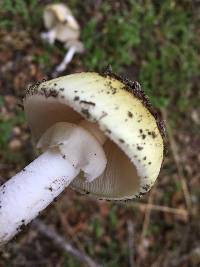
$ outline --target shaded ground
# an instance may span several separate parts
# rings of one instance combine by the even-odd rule
[[[163,4],[159,4],[155,1],[140,1],[136,4],[131,1],[115,1],[111,4],[101,1],[88,1],[84,4],[79,1],[68,1],[83,27],[82,39],[87,49],[83,56],[75,58],[64,74],[88,70],[98,70],[110,62],[116,71],[138,79],[154,104],[161,110],[167,123],[168,133],[168,154],[157,183],[148,195],[140,201],[121,204],[99,201],[78,194],[69,189],[41,215],[41,219],[54,227],[59,234],[72,242],[74,246],[85,252],[98,262],[107,267],[124,266],[133,266],[130,258],[134,259],[134,266],[186,266],[200,266],[199,243],[200,238],[199,219],[199,173],[200,157],[199,153],[200,141],[199,135],[200,125],[200,116],[199,103],[200,97],[198,72],[199,68],[198,53],[198,0],[189,5],[189,1],[167,1]],[[31,83],[49,77],[54,67],[62,57],[64,52],[59,43],[56,47],[51,47],[40,40],[39,33],[42,29],[41,13],[43,5],[31,0],[26,4],[18,0],[14,6],[10,0],[2,2],[0,26],[0,183],[2,183],[30,162],[35,156],[21,104],[25,88]],[[25,231],[0,251],[0,266],[85,266],[73,257],[62,251],[29,225]],[[37,14],[36,18],[29,14]]]

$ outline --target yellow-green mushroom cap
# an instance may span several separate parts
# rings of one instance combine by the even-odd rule
[[[107,165],[103,174],[90,183],[85,181],[80,173],[71,184],[71,187],[80,192],[86,192],[99,198],[110,200],[125,200],[139,197],[149,191],[159,174],[163,159],[164,149],[164,145],[161,126],[143,93],[138,86],[138,83],[129,83],[120,79],[114,75],[107,74],[103,75],[92,72],[84,72],[61,77],[32,86],[27,91],[24,101],[25,110],[34,140],[37,142],[49,127],[58,122],[66,122],[78,124],[84,119],[99,125],[100,130],[108,137],[103,145],[107,160]]]

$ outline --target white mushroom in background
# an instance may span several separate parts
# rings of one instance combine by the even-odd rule
[[[5,244],[18,232],[54,200],[68,185],[78,191],[93,195],[100,199],[113,200],[128,200],[139,197],[149,191],[159,174],[163,158],[164,145],[162,135],[162,122],[157,118],[150,105],[137,83],[125,81],[111,73],[101,74],[89,72],[69,75],[41,83],[31,87],[27,90],[24,102],[25,111],[34,141],[43,152],[39,157],[0,187],[0,245]]]
[[[48,4],[44,10],[43,17],[45,27],[49,31],[41,33],[41,38],[49,42],[50,44],[54,44],[55,40],[57,40],[63,43],[65,48],[69,50],[68,51],[65,56],[62,62],[57,66],[55,71],[53,75],[56,76],[60,73],[65,70],[67,66],[71,61],[75,53],[84,53],[84,46],[79,39],[80,35],[80,29],[79,25],[77,21],[72,14],[70,9],[64,4],[59,3],[57,4]]]

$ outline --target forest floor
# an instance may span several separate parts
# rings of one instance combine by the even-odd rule
[[[200,33],[198,26],[200,18],[199,1],[131,1],[71,0],[67,2],[80,23],[82,31],[81,38],[87,50],[83,55],[77,55],[62,75],[88,70],[99,71],[108,64],[112,64],[113,70],[134,80],[138,80],[154,105],[160,110],[166,123],[167,141],[168,152],[158,179],[152,190],[142,199],[120,204],[96,200],[88,196],[83,196],[69,189],[41,215],[39,219],[63,238],[84,254],[89,256],[95,261],[105,267],[179,267],[200,266],[200,212],[199,208],[200,192],[199,188],[200,144],[200,125],[199,54]],[[59,42],[53,47],[41,40],[40,34],[44,29],[42,18],[42,12],[45,4],[53,1],[18,1],[2,0],[0,6],[0,151],[0,185],[34,159],[35,155],[22,105],[25,88],[32,83],[51,78],[52,71],[61,60],[65,51]],[[27,226],[25,230],[6,246],[0,249],[0,267],[68,266],[66,267],[87,266],[83,261],[67,252],[52,238],[43,232],[34,223]]]

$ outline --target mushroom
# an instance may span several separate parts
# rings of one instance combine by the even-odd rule
[[[27,90],[24,102],[24,107],[33,138],[39,148],[44,152],[20,172],[0,187],[0,244],[4,244],[40,213],[46,207],[69,185],[76,190],[83,193],[90,194],[100,199],[113,200],[128,200],[139,197],[149,191],[158,176],[162,164],[164,147],[162,122],[153,110],[137,82],[129,82],[109,72],[102,74],[91,72],[84,72],[61,77],[32,86]]]
[[[80,35],[80,29],[79,25],[77,21],[72,14],[70,10],[66,5],[60,3],[58,4],[50,4],[45,7],[43,15],[44,24],[48,32],[44,33],[41,34],[41,35],[43,39],[47,39],[48,42],[52,44],[57,40],[63,43],[65,43],[69,40],[78,40]]]
[[[68,51],[65,56],[63,60],[56,69],[53,75],[54,77],[64,70],[71,61],[75,53],[84,53],[84,48],[83,43],[79,41],[80,33],[80,28],[78,23],[67,6],[63,4],[51,4],[46,6],[44,10],[43,18],[45,26],[48,31],[41,33],[42,39],[47,40],[50,44],[54,44],[55,40],[57,40],[64,43],[64,47],[68,49]]]

